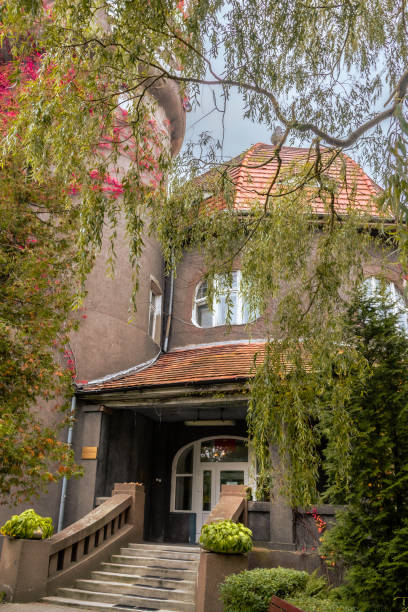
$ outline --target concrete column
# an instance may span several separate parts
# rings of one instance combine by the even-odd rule
[[[67,493],[66,508],[64,520],[64,527],[80,519],[94,508],[97,467],[100,439],[102,416],[103,416],[102,407],[98,405],[85,405],[78,408],[77,415],[77,420],[74,427],[74,435],[73,446],[75,454],[75,459],[84,469],[84,476],[77,480],[72,479],[68,482]],[[96,448],[96,454],[95,458],[83,458],[83,448],[88,447]]]
[[[218,587],[228,575],[238,573],[248,569],[248,556],[245,554],[222,554],[204,551],[200,553],[200,558],[197,581],[196,602],[196,612],[223,612],[224,608],[220,599]]]
[[[291,507],[281,492],[283,481],[283,467],[278,453],[275,448],[271,448],[271,460],[273,468],[273,484],[271,492],[270,513],[270,541],[272,548],[280,550],[295,550],[293,514]]]
[[[46,595],[50,549],[50,540],[42,540],[14,539],[6,537],[4,540],[0,562],[0,591],[5,591],[8,601],[27,602],[36,601]]]
[[[143,541],[144,525],[145,497],[144,485],[137,483],[115,483],[112,495],[113,496],[117,494],[125,494],[133,496],[133,501],[128,520],[130,523],[134,525],[134,539],[139,542]]]

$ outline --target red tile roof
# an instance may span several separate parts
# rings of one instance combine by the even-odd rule
[[[235,186],[235,206],[240,210],[249,209],[252,203],[257,200],[262,202],[266,195],[269,186],[276,173],[278,161],[274,155],[275,147],[267,144],[258,143],[230,162],[231,166],[227,171]],[[344,214],[351,205],[356,209],[366,212],[371,216],[380,216],[372,197],[378,195],[381,190],[368,176],[356,162],[342,152],[328,169],[327,174],[337,182],[339,192],[336,196],[336,212]],[[293,167],[296,175],[296,166],[301,167],[308,161],[314,161],[309,148],[282,147],[280,154],[282,161],[281,173]],[[314,211],[318,214],[324,214],[327,210],[321,200],[315,199],[312,205]],[[331,150],[322,149],[322,164],[333,154]],[[345,171],[343,177],[343,161],[345,165]]]
[[[105,391],[164,385],[216,381],[236,380],[248,378],[251,374],[255,355],[259,352],[259,357],[263,359],[266,344],[260,340],[255,342],[244,342],[236,344],[210,345],[185,349],[176,349],[170,352],[162,354],[153,364],[140,371],[127,374],[122,377],[84,385],[81,391]]]

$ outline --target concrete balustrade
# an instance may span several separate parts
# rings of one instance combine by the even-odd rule
[[[117,483],[110,498],[81,519],[47,540],[30,540],[5,538],[0,561],[0,591],[5,591],[8,600],[18,602],[35,601],[48,594],[53,594],[58,587],[70,585],[76,578],[93,569],[130,541],[142,541],[143,535],[145,495],[143,486],[136,483]]]

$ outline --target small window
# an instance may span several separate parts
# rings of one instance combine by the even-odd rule
[[[228,313],[229,308],[230,322],[233,325],[240,325],[245,324],[251,321],[248,305],[241,292],[241,271],[236,271],[232,273],[232,282],[231,287],[219,287],[219,294],[214,304],[213,310],[211,310],[208,304],[208,286],[206,281],[202,281],[197,287],[196,291],[193,316],[193,321],[198,327],[206,328],[224,325],[227,323]],[[252,317],[253,320],[258,317]]]
[[[184,511],[192,511],[192,489],[193,477],[191,476],[181,477],[177,476],[176,479],[175,502],[175,510]]]
[[[148,332],[150,337],[158,344],[160,344],[161,336],[161,323],[162,301],[162,296],[155,284],[152,283],[152,286],[150,292],[149,309],[149,313]]]

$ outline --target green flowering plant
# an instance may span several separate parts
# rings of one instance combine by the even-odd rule
[[[53,525],[52,518],[48,517],[43,517],[39,515],[32,509],[28,509],[19,515],[13,515],[0,529],[0,533],[7,536],[18,539],[45,539],[51,537],[53,533]]]
[[[201,546],[206,550],[213,552],[228,554],[240,554],[248,552],[252,549],[252,531],[240,523],[236,523],[230,520],[224,520],[218,522],[204,525],[201,530],[200,541]]]

